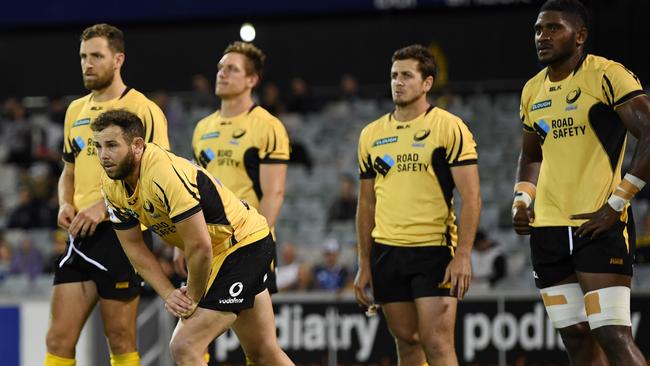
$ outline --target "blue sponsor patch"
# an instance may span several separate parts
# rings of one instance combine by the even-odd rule
[[[539,102],[532,105],[531,111],[535,111],[541,109],[551,107],[552,103],[552,101],[550,100],[544,100],[546,101]]]
[[[550,126],[542,119],[543,120],[539,120],[537,123],[542,130],[547,133],[550,131]]]
[[[388,137],[380,139],[377,140],[373,142],[372,146],[374,147],[383,145],[397,142],[398,141],[398,137],[396,136],[391,136],[393,137]]]
[[[234,145],[239,145],[239,141],[234,139],[231,139],[229,142],[229,144]]]
[[[211,148],[208,148],[204,150],[206,155],[209,159],[211,162],[215,157],[216,156],[214,152]]]
[[[75,141],[77,145],[79,148],[79,150],[83,149],[86,145],[82,137],[81,136],[77,136],[75,139]]]
[[[574,104],[572,104],[568,105],[565,109],[567,111],[577,110],[578,108],[578,106]]]
[[[423,148],[425,147],[425,143],[413,143],[412,146],[413,147]]]
[[[395,163],[393,158],[388,154],[385,154],[382,158],[383,161],[390,167],[392,167],[394,164]]]
[[[220,132],[219,131],[215,131],[213,132],[207,133],[202,135],[200,139],[200,140],[204,140],[208,139],[217,138],[220,136]]]
[[[78,120],[73,123],[72,127],[76,127],[85,125],[89,125],[91,120],[89,119],[91,118],[87,118],[79,120]]]

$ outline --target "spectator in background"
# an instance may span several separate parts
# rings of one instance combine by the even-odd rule
[[[331,238],[324,241],[323,246],[323,254],[322,263],[316,265],[313,270],[313,289],[335,292],[341,292],[347,285],[351,278],[349,271],[345,266],[339,263],[340,249],[340,245],[336,239]]]
[[[49,257],[45,262],[43,272],[49,274],[53,274],[55,270],[58,265],[59,260],[65,252],[67,245],[67,232],[62,229],[58,229],[53,231],[51,235],[52,241],[52,252]]]
[[[354,102],[360,100],[359,86],[356,77],[349,73],[346,73],[341,76],[340,84],[341,96],[341,101]]]
[[[641,227],[640,235],[636,238],[636,243],[635,262],[638,264],[643,264],[647,265],[650,264],[650,211],[644,217]]]
[[[479,230],[476,234],[476,238],[474,244],[474,251],[472,251],[471,258],[473,273],[472,286],[478,285],[479,287],[486,288],[493,287],[498,281],[506,276],[506,259],[501,246],[497,243],[489,239],[485,232]]]
[[[349,175],[345,174],[340,177],[339,192],[339,196],[331,204],[328,211],[326,226],[326,231],[329,231],[332,227],[333,223],[340,222],[353,222],[355,218],[357,205],[357,198],[354,189],[354,179]]]
[[[27,229],[43,227],[56,227],[56,208],[50,206],[47,200],[35,198],[32,192],[29,188],[23,186],[19,190],[19,194],[18,205],[9,211],[7,226],[9,228],[14,228]]]
[[[290,150],[290,157],[289,164],[296,165],[303,165],[307,173],[311,175],[313,168],[313,161],[310,153],[306,145],[302,142],[293,137],[293,135],[288,131],[289,136]]]
[[[18,249],[13,254],[11,258],[11,265],[10,270],[11,274],[18,274],[27,275],[31,281],[43,272],[43,260],[41,252],[32,245],[32,239],[26,234],[24,234],[20,236]]]
[[[219,103],[214,93],[214,89],[211,87],[209,79],[205,75],[199,74],[195,74],[192,78],[192,91],[190,109],[195,110],[199,110],[206,109],[208,114],[215,109],[218,108]]]
[[[308,266],[298,261],[296,247],[290,243],[283,243],[281,250],[281,265],[278,266],[277,271],[277,283],[278,291],[300,291],[308,289],[310,281],[310,275]]]
[[[4,102],[3,131],[4,143],[8,151],[7,162],[25,168],[29,167],[34,159],[32,155],[34,144],[33,131],[27,115],[26,109],[18,99],[14,98],[9,98]]]
[[[277,85],[272,82],[267,82],[262,89],[261,101],[260,105],[272,114],[276,116],[282,114],[286,112],[286,106],[282,100],[280,91]]]
[[[4,278],[10,273],[11,263],[12,251],[10,246],[5,239],[4,232],[0,232],[0,281],[4,280]]]
[[[318,104],[311,94],[305,80],[299,77],[295,77],[291,79],[290,86],[290,90],[291,92],[288,103],[288,111],[296,113],[305,114],[318,110]]]

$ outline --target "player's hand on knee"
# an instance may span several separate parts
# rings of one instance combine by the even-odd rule
[[[534,220],[534,211],[531,207],[527,208],[523,205],[513,207],[512,212],[512,221],[514,229],[518,235],[530,235],[530,225]]]
[[[57,217],[57,222],[58,226],[66,230],[68,230],[72,222],[75,217],[75,210],[74,206],[68,203],[64,203],[60,205]]]
[[[184,253],[182,250],[177,247],[174,247],[173,254],[173,264],[175,272],[179,275],[186,278],[188,274],[187,271],[186,263]]]
[[[371,305],[371,301],[369,298],[367,291],[368,287],[371,286],[371,275],[369,265],[360,265],[355,278],[354,282],[354,286],[355,296],[358,303],[363,306],[367,307]]]
[[[180,289],[174,289],[165,299],[165,309],[169,312],[176,317],[181,317],[185,318],[190,316],[196,310],[196,306],[192,300]]]
[[[616,222],[620,221],[621,213],[616,211],[607,203],[606,203],[597,211],[590,213],[571,215],[570,218],[574,220],[580,220],[584,219],[589,220],[584,223],[575,231],[575,235],[581,237],[591,237],[592,239],[611,228]]]

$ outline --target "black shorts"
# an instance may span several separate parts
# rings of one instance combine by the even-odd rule
[[[270,294],[274,294],[278,292],[277,281],[277,273],[276,275],[277,267],[277,250],[274,245],[273,256],[273,260],[269,266],[269,268],[266,284]]]
[[[544,288],[553,286],[576,272],[595,273],[611,273],[632,276],[635,245],[635,238],[634,225],[619,222],[611,229],[592,240],[588,237],[581,238],[573,235],[578,227],[533,227],[531,231],[530,244],[535,281],[538,288]]]
[[[450,286],[442,283],[447,266],[453,257],[451,248],[447,246],[401,247],[374,243],[371,252],[371,267],[374,297],[376,303],[380,304],[394,302],[409,302],[419,297],[442,296],[450,296]]]
[[[270,234],[263,239],[238,249],[227,256],[218,270],[216,277],[204,298],[200,300],[198,306],[203,308],[220,311],[225,311],[237,313],[242,310],[253,308],[255,296],[267,288],[268,269],[274,257],[275,244]]]
[[[91,237],[80,239],[75,239],[72,247],[69,241],[65,252],[57,259],[54,277],[54,285],[68,283],[91,281],[95,283],[100,298],[121,300],[134,298],[140,294],[141,280],[134,270],[123,250],[110,222],[102,222],[97,227],[94,233]],[[148,234],[149,241],[152,235]]]

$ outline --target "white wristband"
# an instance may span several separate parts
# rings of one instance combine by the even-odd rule
[[[531,205],[532,201],[532,200],[531,196],[527,193],[525,192],[519,191],[515,193],[515,198],[514,196],[513,204],[515,204],[518,202],[523,202],[526,208],[527,208]]]
[[[610,206],[613,209],[618,212],[622,212],[625,207],[629,201],[621,197],[614,194],[612,194],[608,200],[609,201],[607,201]]]
[[[646,182],[635,176],[628,173],[627,172],[623,179],[627,180],[628,181],[639,189],[639,191],[642,190],[646,183]]]

